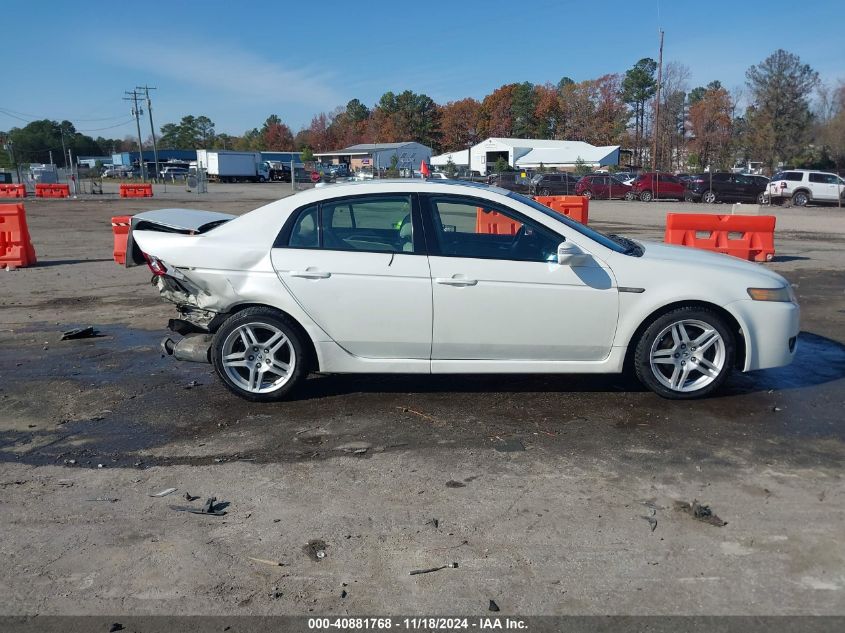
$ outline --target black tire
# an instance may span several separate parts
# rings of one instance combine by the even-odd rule
[[[550,190],[547,188],[545,188],[540,190],[540,195],[545,197],[550,195]]]
[[[810,199],[808,194],[804,191],[797,191],[792,196],[792,203],[794,206],[803,207],[808,204]]]
[[[649,190],[645,190],[639,194],[639,197],[640,201],[647,202],[651,202],[653,199],[653,193]]]
[[[696,203],[699,201],[691,194],[685,194],[684,201],[688,203]]]
[[[627,201],[631,201],[635,199],[635,196],[632,192],[628,191],[630,192],[626,192],[624,198]]]
[[[235,394],[247,400],[258,402],[278,401],[285,398],[307,374],[308,361],[306,349],[299,328],[286,317],[272,308],[254,307],[242,310],[229,317],[216,332],[213,339],[211,351],[211,360],[217,374],[225,386]],[[292,368],[283,383],[274,389],[270,383],[266,391],[251,391],[238,384],[230,375],[224,365],[224,355],[228,353],[227,345],[230,335],[236,338],[237,331],[244,326],[251,326],[256,333],[277,331],[282,333],[289,343],[284,345],[285,362]],[[266,371],[263,363],[275,365],[275,355],[264,357],[268,349],[260,349],[261,343],[257,343],[258,349],[252,355],[241,340],[240,346],[244,348],[244,363],[255,361],[254,367],[261,367],[257,387],[262,388],[266,375],[276,375],[276,371]],[[229,370],[244,380],[249,381],[252,374],[248,366]]]
[[[582,193],[583,197],[584,197],[588,199],[592,199],[593,195],[591,191],[590,190],[586,190]]]
[[[715,204],[718,199],[716,192],[711,190],[706,190],[702,195],[701,201],[708,204]]]
[[[704,397],[719,389],[731,373],[735,362],[736,348],[735,336],[723,317],[711,309],[689,306],[673,310],[655,319],[646,329],[636,344],[634,359],[635,374],[642,384],[663,398],[677,400],[693,399]],[[721,339],[721,347],[718,341],[697,354],[704,356],[704,360],[690,360],[696,353],[695,347],[685,344],[683,351],[678,347],[657,347],[657,352],[663,351],[668,363],[652,364],[652,349],[662,344],[670,334],[665,334],[673,324],[686,323],[686,330],[689,334],[690,342],[695,342],[699,328],[690,322],[701,323],[716,331]],[[682,371],[680,364],[687,365],[688,377],[679,387],[689,387],[688,392],[673,388],[664,382],[672,383],[675,369]],[[720,368],[717,375],[707,382],[708,374],[698,369],[705,360],[715,366],[719,360]],[[663,382],[656,374],[663,367]],[[694,388],[696,382],[703,382],[700,387]],[[680,354],[672,353],[676,348]]]
[[[765,193],[759,193],[756,199],[757,204],[761,205],[765,205],[767,202],[767,198]]]

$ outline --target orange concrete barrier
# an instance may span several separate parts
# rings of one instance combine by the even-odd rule
[[[12,266],[21,267],[30,266],[37,263],[36,254],[27,228],[24,205],[20,204],[6,204],[0,205],[0,267]]]
[[[498,213],[486,210],[481,207],[477,207],[476,228],[476,234],[515,235],[523,225],[519,222]]]
[[[535,196],[534,200],[568,217],[585,225],[588,224],[589,202],[588,198],[581,196]]]
[[[26,198],[26,189],[24,184],[4,184],[6,183],[0,185],[0,198]]]
[[[120,184],[119,189],[121,198],[132,198],[153,197],[152,184]]]
[[[131,216],[118,216],[112,217],[111,222],[114,240],[113,255],[114,261],[120,265],[124,265],[126,260],[126,255],[128,236],[131,220]]]
[[[775,253],[774,242],[775,216],[753,216],[669,213],[666,217],[665,243],[692,247],[731,255],[742,259],[760,262],[771,261]]]
[[[35,184],[35,191],[36,197],[43,198],[69,198],[69,184]]]

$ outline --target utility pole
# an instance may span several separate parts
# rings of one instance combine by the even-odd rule
[[[142,96],[135,90],[131,91],[125,91],[125,94],[130,95],[129,97],[124,97],[123,100],[134,102],[133,103],[132,113],[135,118],[138,138],[139,156],[139,165],[142,182],[146,182],[145,175],[145,166],[143,156],[143,150],[140,126],[139,118],[143,113],[138,106],[138,97]]]
[[[155,90],[155,87],[145,86],[141,87],[136,87],[137,90],[144,90],[147,104],[149,118],[150,122],[153,145],[155,168],[155,179],[157,180],[160,174],[160,169],[157,151],[157,144],[152,114],[151,100],[149,94],[149,90]]]
[[[658,146],[660,103],[660,99],[662,76],[663,42],[664,42],[664,30],[659,30],[660,40],[658,67],[658,72],[655,102],[655,111],[653,147],[652,165],[655,171],[659,170],[657,158]]]

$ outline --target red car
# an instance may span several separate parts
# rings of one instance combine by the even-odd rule
[[[685,183],[677,177],[670,174],[655,172],[648,172],[639,175],[634,181],[632,185],[632,195],[645,203],[656,199],[673,198],[679,200],[684,200],[685,196]]]
[[[609,175],[605,174],[593,174],[585,176],[578,181],[575,188],[575,194],[583,196],[587,198],[606,199],[630,199],[632,187]]]

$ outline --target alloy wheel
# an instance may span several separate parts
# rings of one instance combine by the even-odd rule
[[[695,319],[683,319],[670,324],[662,330],[654,340],[649,353],[651,371],[656,379],[664,386],[676,392],[687,393],[698,391],[716,380],[724,370],[727,356],[725,341],[716,329],[708,323]]]
[[[250,322],[237,327],[226,337],[221,350],[221,364],[228,378],[241,389],[254,394],[270,393],[279,389],[287,383],[293,374],[297,360],[294,348],[289,338],[278,328],[268,323]]]

